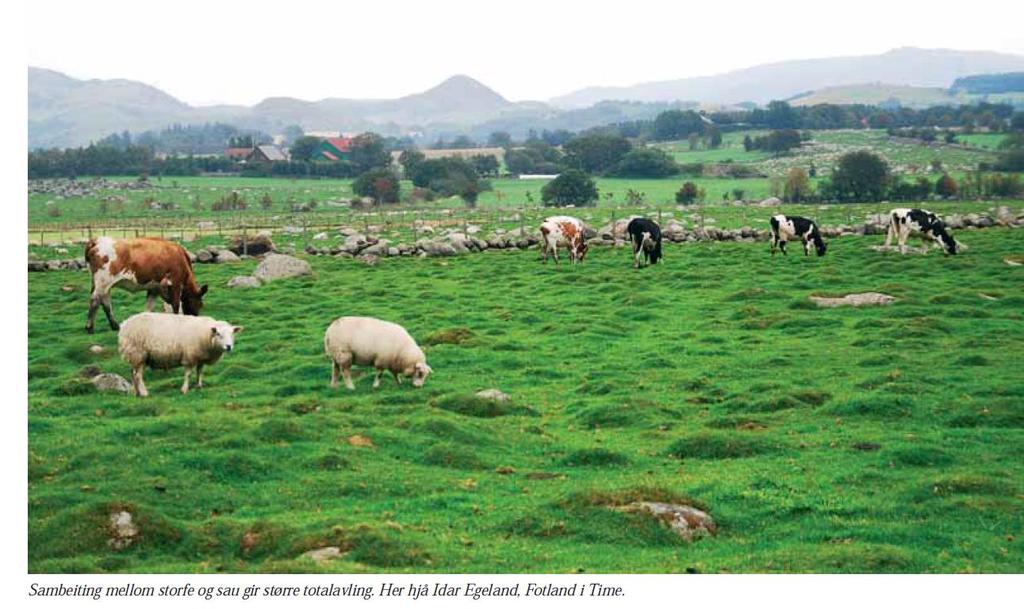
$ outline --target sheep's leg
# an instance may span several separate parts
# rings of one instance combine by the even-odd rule
[[[373,388],[379,388],[380,384],[381,376],[383,372],[383,368],[375,368],[375,376],[373,386]]]
[[[196,368],[197,374],[197,388],[202,390],[203,386],[203,364],[198,364]]]
[[[333,390],[337,388],[339,374],[341,370],[340,366],[336,361],[332,361],[332,372],[330,386]]]
[[[158,295],[157,291],[152,290],[148,290],[145,308],[145,312],[152,312],[154,308],[156,299]]]
[[[133,367],[132,376],[133,385],[136,391],[136,394],[140,397],[146,397],[149,395],[143,380],[144,363],[143,364]]]
[[[401,385],[401,379],[398,373],[393,371],[392,370],[392,374],[397,385]]]
[[[352,380],[351,375],[350,363],[341,364],[341,372],[347,389],[354,390],[355,388],[354,384]]]
[[[188,394],[189,385],[189,381],[192,370],[192,368],[186,366],[184,373],[184,380],[180,391],[184,394]]]

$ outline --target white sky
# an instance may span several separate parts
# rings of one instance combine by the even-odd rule
[[[328,1],[182,0],[154,3],[139,0],[27,1],[28,65],[55,69],[77,78],[126,78],[154,85],[190,104],[229,103],[252,104],[272,95],[314,100],[327,97],[390,98],[422,91],[459,72],[474,77],[511,100],[546,99],[590,85],[618,85],[713,74],[767,62],[805,58],[879,53],[900,46],[1002,51],[1024,55],[1024,2],[974,0],[970,2],[847,0],[840,2],[781,0],[709,2],[621,0],[612,5],[525,0],[463,2],[452,0]]]

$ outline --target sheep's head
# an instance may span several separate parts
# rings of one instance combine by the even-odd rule
[[[232,351],[234,343],[234,336],[243,330],[244,326],[233,326],[225,322],[219,322],[211,327],[211,342],[213,346],[223,351]]]
[[[425,382],[426,378],[433,370],[424,362],[421,362],[414,365],[411,376],[413,387],[422,387]]]

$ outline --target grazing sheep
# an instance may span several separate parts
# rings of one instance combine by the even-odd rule
[[[121,325],[118,337],[118,346],[121,356],[132,368],[132,382],[138,396],[147,397],[148,392],[143,381],[143,367],[168,369],[183,366],[185,371],[181,393],[188,393],[190,374],[194,368],[198,374],[198,387],[203,388],[203,367],[217,362],[225,351],[232,351],[234,342],[234,335],[243,330],[243,326],[236,326],[208,317],[197,317],[145,312],[132,316]]]
[[[331,387],[336,388],[340,371],[349,390],[355,389],[350,372],[353,363],[363,366],[375,366],[376,372],[373,388],[379,387],[381,375],[385,369],[390,371],[399,385],[401,381],[399,375],[410,376],[414,387],[421,387],[432,370],[426,363],[424,353],[405,329],[394,323],[367,317],[342,317],[329,324],[324,337],[325,352],[332,361]]]

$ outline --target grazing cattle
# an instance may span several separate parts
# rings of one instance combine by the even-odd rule
[[[85,249],[85,259],[89,265],[92,277],[92,290],[86,328],[90,334],[94,329],[94,318],[98,307],[102,305],[111,328],[116,331],[120,327],[113,314],[110,293],[112,288],[117,287],[131,291],[147,291],[146,311],[151,311],[158,295],[170,305],[175,313],[182,312],[189,315],[199,315],[202,307],[202,298],[208,289],[208,285],[197,286],[188,254],[181,246],[166,240],[153,238],[143,238],[116,240],[108,236],[89,240]]]
[[[421,387],[432,370],[426,363],[425,355],[405,329],[397,324],[369,317],[341,317],[332,322],[325,332],[324,343],[326,355],[332,360],[331,388],[337,388],[339,372],[343,378],[347,389],[355,390],[350,371],[352,364],[375,367],[376,372],[373,388],[379,387],[381,374],[386,370],[391,372],[397,384],[401,384],[400,375],[411,377],[413,387]]]
[[[813,221],[803,217],[778,214],[770,218],[771,234],[771,255],[775,255],[776,247],[786,256],[786,244],[789,239],[799,238],[803,243],[805,255],[809,255],[812,242],[818,256],[824,256],[826,252],[826,244],[823,240],[817,226]]]
[[[556,264],[558,263],[558,246],[567,246],[571,263],[582,262],[586,255],[588,248],[585,238],[585,228],[583,222],[576,218],[568,216],[553,216],[546,219],[540,226],[541,238],[541,252],[543,261],[547,262],[549,256],[553,256]]]
[[[634,218],[627,224],[627,230],[633,247],[634,267],[640,268],[642,258],[646,263],[655,264],[662,258],[662,235],[658,224],[646,218]]]
[[[197,386],[203,388],[203,367],[217,362],[224,352],[233,350],[234,336],[244,328],[208,317],[197,317],[147,312],[134,315],[127,319],[121,327],[118,337],[118,347],[120,355],[132,368],[132,383],[138,396],[145,397],[149,395],[143,380],[144,367],[167,369],[181,366],[185,368],[184,381],[180,391],[184,394],[188,392],[190,373],[194,370],[198,373]]]
[[[930,241],[946,253],[952,255],[957,253],[957,243],[948,232],[943,222],[934,213],[921,209],[897,208],[890,211],[890,221],[885,243],[886,247],[890,246],[892,238],[896,236],[898,240],[898,245],[901,253],[906,253],[906,242],[909,235],[913,232],[921,235],[922,240]]]

